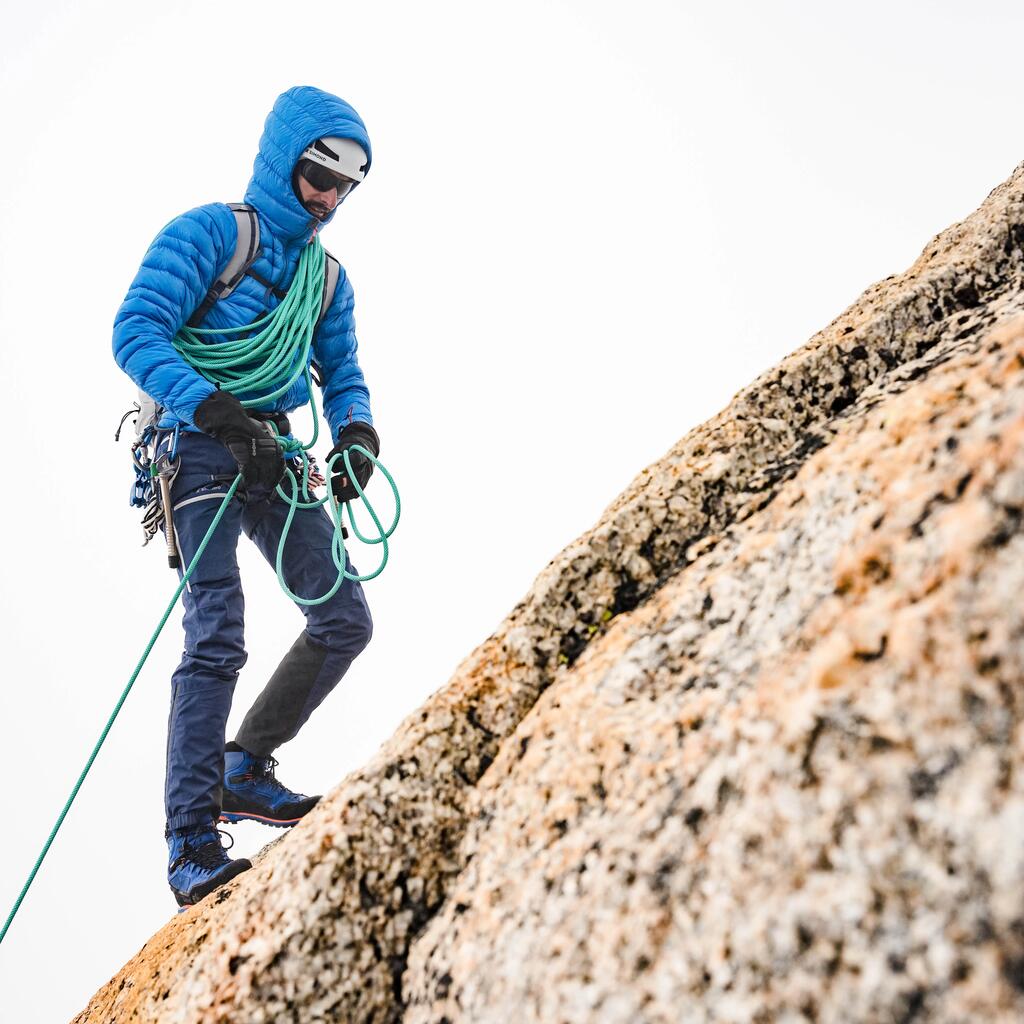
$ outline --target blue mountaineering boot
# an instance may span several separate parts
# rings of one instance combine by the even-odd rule
[[[240,748],[225,752],[221,821],[228,822],[252,820],[278,827],[294,826],[320,800],[319,796],[312,797],[291,791],[275,778],[274,770],[278,763],[273,757],[258,757]]]
[[[169,850],[168,882],[179,906],[185,908],[197,902],[224,883],[251,867],[250,861],[242,858],[234,860],[228,857],[221,843],[221,834],[212,819],[206,823],[165,833]]]

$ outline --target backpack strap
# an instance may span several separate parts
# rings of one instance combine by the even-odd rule
[[[237,232],[235,250],[224,270],[213,284],[200,304],[187,322],[189,327],[199,326],[214,304],[232,292],[252,265],[259,254],[259,244],[260,240],[258,219],[255,208],[247,204],[233,203],[228,205],[235,217]]]
[[[323,292],[320,313],[315,325],[314,330],[318,328],[324,319],[332,301],[340,276],[341,267],[338,260],[325,250],[325,271]]]
[[[279,301],[283,301],[288,294],[287,289],[282,289],[278,287],[271,281],[270,281],[251,268],[244,270],[244,275],[251,277],[267,290],[267,292],[274,295]]]
[[[318,329],[324,319],[333,299],[340,276],[341,268],[338,260],[325,250],[325,269],[324,284],[320,312],[313,331]],[[322,371],[314,359],[311,364],[311,376],[318,387],[323,387]]]

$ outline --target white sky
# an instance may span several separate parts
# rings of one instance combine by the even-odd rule
[[[315,4],[98,2],[5,4],[0,19],[5,155],[0,164],[0,358],[7,454],[0,508],[5,568],[0,583],[0,705],[6,786],[0,852],[0,919],[5,917],[175,584],[158,543],[142,551],[126,444],[111,437],[135,390],[110,358],[111,319],[153,234],[174,215],[200,203],[241,199],[265,116],[277,95],[292,84],[312,83],[347,98],[364,116],[374,145],[374,170],[323,236],[353,278],[360,343],[385,462],[398,479],[404,512],[386,573],[367,587],[377,629],[372,645],[297,740],[280,752],[282,780],[309,793],[326,789],[362,763],[498,624],[553,555],[592,524],[633,475],[846,307],[870,283],[907,267],[934,233],[971,212],[1020,160],[1020,44],[1024,18],[1014,3],[702,3],[523,0],[507,5],[442,0]],[[180,655],[180,612],[175,612],[0,951],[0,1021],[67,1020],[175,910],[165,882],[162,786],[168,678]],[[236,693],[234,725],[301,628],[301,619],[245,539],[241,543],[250,658]],[[235,827],[236,853],[249,853],[277,834],[256,825]],[[376,564],[376,553],[351,549],[361,572]]]

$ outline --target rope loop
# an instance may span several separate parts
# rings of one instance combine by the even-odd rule
[[[342,453],[346,470],[377,531],[377,536],[365,537],[356,524],[350,502],[344,505],[355,536],[365,544],[382,545],[382,559],[376,571],[361,576],[347,571],[343,541],[344,527],[342,512],[329,486],[323,499],[310,498],[308,451],[318,442],[319,424],[310,370],[310,357],[313,335],[321,310],[326,258],[318,237],[302,250],[292,284],[282,302],[270,313],[249,325],[235,328],[182,328],[174,340],[175,349],[206,379],[238,396],[244,407],[256,409],[276,401],[302,377],[313,413],[313,435],[308,444],[281,434],[273,423],[268,424],[287,458],[303,461],[300,477],[290,467],[285,473],[291,489],[287,492],[279,483],[275,492],[290,506],[277,550],[276,567],[279,585],[292,601],[305,606],[321,604],[332,598],[346,578],[363,583],[381,574],[389,559],[388,541],[400,519],[400,497],[393,477],[367,449],[358,445],[352,446],[379,468],[391,487],[395,502],[395,516],[386,530],[351,470],[348,452]],[[332,556],[338,575],[331,589],[317,597],[303,597],[292,592],[283,576],[283,554],[296,511],[321,507],[326,504],[334,527]],[[339,456],[330,458],[326,472],[330,475]]]

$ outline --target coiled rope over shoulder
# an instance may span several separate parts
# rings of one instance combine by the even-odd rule
[[[341,508],[329,485],[325,497],[319,500],[309,494],[309,451],[318,440],[319,426],[309,366],[313,336],[320,310],[326,254],[316,237],[303,249],[291,287],[282,302],[266,316],[246,327],[219,329],[182,328],[173,342],[179,354],[209,381],[236,394],[246,408],[258,409],[284,395],[299,378],[304,376],[313,412],[313,438],[306,444],[276,435],[284,452],[302,465],[286,470],[287,490],[279,483],[276,494],[290,506],[277,551],[276,568],[279,584],[292,600],[303,605],[319,605],[334,596],[346,578],[364,582],[380,574],[388,562],[388,540],[398,525],[401,510],[400,497],[393,477],[371,452],[358,445],[351,446],[368,458],[389,482],[395,500],[394,521],[385,529],[354,475],[347,450],[341,454],[347,473],[378,531],[378,537],[364,537],[358,529],[349,502],[345,505],[353,531],[364,544],[382,544],[382,561],[375,571],[361,576],[346,572]],[[334,585],[323,595],[312,597],[297,596],[285,584],[282,568],[283,552],[296,511],[319,507],[327,502],[335,528],[331,553],[338,574]],[[171,613],[243,480],[240,474],[234,479],[177,587],[74,786],[0,932],[2,942],[117,717]],[[340,456],[333,456],[328,463],[329,475]]]
[[[357,482],[355,487],[377,530],[377,537],[364,537],[357,526],[350,506],[346,506],[353,531],[364,544],[382,544],[382,559],[376,571],[360,576],[345,571],[342,510],[329,488],[323,499],[311,498],[308,487],[309,471],[308,451],[318,442],[319,425],[309,367],[314,332],[321,310],[326,258],[318,237],[304,247],[288,294],[275,309],[254,323],[238,328],[182,328],[173,341],[176,349],[204,378],[238,396],[244,407],[256,410],[267,407],[303,378],[313,411],[313,438],[307,443],[277,435],[284,453],[302,465],[287,469],[285,486],[279,485],[276,492],[290,507],[277,551],[276,568],[280,586],[291,599],[303,605],[318,605],[332,598],[346,578],[365,582],[382,573],[389,556],[388,541],[400,519],[400,497],[392,475],[363,446],[352,446],[372,461],[390,483],[395,502],[395,516],[386,530]],[[283,553],[296,511],[318,507],[327,503],[335,529],[331,555],[338,573],[335,584],[324,594],[314,597],[296,595],[287,586],[282,573]],[[342,455],[349,479],[355,480],[347,451]],[[328,473],[333,472],[338,455],[328,462]]]

